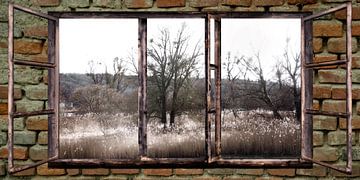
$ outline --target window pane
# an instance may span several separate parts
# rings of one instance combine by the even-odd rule
[[[300,129],[300,52],[300,19],[222,19],[222,26],[221,30],[222,36],[221,42],[222,64],[222,157],[270,158],[299,157],[301,148],[300,143],[301,130]]]
[[[204,63],[204,19],[148,19],[148,100],[148,112],[149,118],[147,131],[148,135],[148,156],[155,158],[193,158],[205,156],[204,104],[205,100]]]
[[[122,159],[135,158],[138,154],[138,132],[137,91],[138,87],[137,70],[138,19],[62,19],[60,22],[60,132],[60,158],[103,158]]]

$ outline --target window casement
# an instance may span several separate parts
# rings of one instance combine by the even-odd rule
[[[8,131],[8,172],[14,173],[46,163],[51,167],[110,167],[123,168],[134,167],[138,168],[171,167],[191,168],[196,167],[206,168],[265,167],[295,167],[310,168],[315,163],[346,173],[352,173],[352,154],[351,137],[352,133],[351,122],[352,115],[351,72],[352,53],[351,44],[351,17],[352,4],[349,2],[343,5],[312,15],[308,13],[286,13],[202,12],[51,12],[47,14],[36,12],[28,8],[9,3],[9,22],[8,51],[9,77],[8,116],[9,120]],[[138,130],[138,152],[135,158],[67,158],[60,154],[60,148],[59,128],[61,120],[60,115],[60,73],[59,69],[60,59],[60,39],[59,22],[63,19],[90,19],[88,18],[136,19],[138,23],[137,77],[138,81],[137,94],[138,104],[137,118]],[[291,156],[286,155],[274,158],[267,156],[256,157],[252,156],[247,157],[241,154],[233,154],[229,156],[224,153],[224,146],[222,142],[222,110],[224,105],[221,101],[223,90],[222,66],[226,66],[222,62],[225,56],[222,52],[222,47],[227,44],[221,40],[223,24],[227,19],[245,19],[243,18],[258,19],[300,19],[301,65],[300,72],[301,82],[301,105],[300,128],[301,134],[299,148],[299,153]],[[149,53],[148,28],[152,19],[157,18],[182,18],[201,19],[204,23],[204,27],[200,30],[204,32],[202,44],[204,48],[203,60],[204,70],[204,102],[203,130],[204,140],[203,144],[204,154],[196,157],[149,156],[149,149],[148,145],[149,99],[148,89],[149,85]],[[347,163],[346,168],[340,168],[314,159],[312,149],[312,115],[323,115],[347,118]],[[21,117],[37,116],[38,115],[48,115],[49,126],[48,131],[48,159],[24,166],[14,166],[14,118]],[[313,20],[323,16],[343,9],[347,11],[346,24],[346,59],[317,63],[313,62],[312,31]],[[14,10],[30,14],[48,20],[48,63],[41,62],[27,61],[14,58]],[[320,111],[312,109],[313,98],[312,94],[313,80],[313,70],[321,67],[341,64],[346,65],[346,113],[341,113]],[[34,112],[18,112],[15,107],[14,98],[14,65],[35,67],[47,69],[49,78],[48,85],[48,109]]]

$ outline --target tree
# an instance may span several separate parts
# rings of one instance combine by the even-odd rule
[[[282,117],[279,112],[279,103],[283,97],[279,96],[275,95],[277,94],[272,93],[272,88],[277,84],[273,83],[268,83],[266,79],[265,80],[264,72],[260,57],[260,53],[258,52],[253,56],[255,57],[244,58],[246,57],[240,57],[239,62],[244,66],[255,76],[257,80],[257,84],[258,88],[253,89],[254,91],[249,94],[247,94],[256,98],[266,104],[268,107],[273,113],[274,118],[279,119],[283,118]],[[284,93],[280,93],[280,95],[282,94]]]
[[[88,76],[92,79],[94,85],[95,84],[102,85],[106,85],[107,87],[115,89],[120,92],[124,92],[126,90],[127,86],[127,85],[125,81],[125,74],[127,70],[125,67],[125,62],[122,58],[115,57],[112,63],[112,73],[109,73],[108,68],[106,64],[100,62],[96,62],[92,60],[88,62],[89,69],[87,75]],[[97,72],[99,67],[100,67],[103,66],[105,70],[103,71],[105,72]]]
[[[300,94],[298,84],[298,80],[300,73],[300,54],[298,53],[290,53],[293,55],[290,55],[289,48],[289,46],[290,38],[287,38],[286,46],[284,50],[282,67],[285,71],[289,77],[292,88],[292,93],[294,100],[295,114],[297,119],[300,120],[301,113],[300,100]]]
[[[223,84],[224,88],[222,88],[223,93],[222,96],[222,105],[223,109],[230,109],[233,114],[235,118],[238,118],[238,111],[241,104],[239,104],[244,102],[243,99],[243,95],[240,90],[241,90],[241,78],[245,79],[247,75],[247,69],[242,67],[240,64],[239,58],[237,57],[231,57],[231,53],[229,52],[228,51],[227,56],[225,62],[224,61],[223,66],[225,69],[226,80],[224,80],[222,84]]]
[[[108,88],[106,86],[100,85],[94,84],[96,85],[90,85],[76,88],[72,94],[71,99],[74,104],[75,107],[79,109],[79,112],[84,113],[93,113],[97,114],[102,113],[114,113],[119,110],[118,107],[123,107],[121,103],[122,95],[114,89]]]
[[[190,37],[186,33],[186,24],[184,23],[178,32],[175,38],[171,38],[170,30],[166,28],[161,29],[158,39],[151,39],[149,45],[148,54],[151,60],[148,67],[150,73],[149,80],[149,86],[154,89],[149,90],[153,96],[150,96],[152,105],[158,107],[154,111],[160,115],[161,122],[165,124],[167,121],[167,112],[170,111],[170,125],[174,124],[176,115],[180,112],[180,91],[186,87],[184,86],[191,86],[191,76],[196,70],[197,60],[202,55],[199,44],[198,42],[192,50],[188,50]]]

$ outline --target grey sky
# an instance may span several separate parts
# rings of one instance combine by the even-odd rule
[[[92,60],[101,62],[111,68],[112,60],[116,57],[125,58],[133,52],[137,58],[138,28],[138,19],[60,19],[60,73],[86,73],[88,70],[88,62]],[[228,51],[233,55],[242,56],[240,55],[251,56],[260,49],[260,56],[267,61],[267,71],[271,71],[271,68],[277,57],[281,56],[285,48],[286,38],[290,38],[291,51],[296,52],[300,52],[300,19],[222,19],[222,48],[223,60]],[[159,33],[159,28],[168,27],[172,36],[175,36],[182,23],[186,22],[188,28],[187,31],[190,35],[190,45],[193,46],[199,39],[203,48],[204,44],[204,19],[182,19],[148,19],[148,39],[156,37]],[[200,61],[202,71],[203,69],[203,57]],[[104,69],[99,69],[98,72],[104,72]]]

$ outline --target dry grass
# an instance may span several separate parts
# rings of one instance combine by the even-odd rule
[[[103,114],[97,115],[92,114],[82,115],[83,116],[75,115],[68,117],[61,117],[60,134],[60,153],[62,158],[97,158],[120,159],[132,159],[138,156],[138,136],[137,117],[132,115],[126,115],[122,114],[114,115]],[[294,157],[300,155],[300,123],[293,119],[291,114],[283,120],[272,119],[268,112],[264,111],[252,111],[250,112],[241,112],[239,118],[235,118],[231,113],[223,113],[224,119],[222,123],[222,154],[224,158],[229,157],[263,158]],[[205,156],[204,116],[201,114],[195,114],[191,115],[184,115],[176,119],[176,123],[174,127],[164,129],[164,125],[155,119],[150,119],[147,127],[148,133],[148,156],[155,158],[188,158],[201,157]]]

